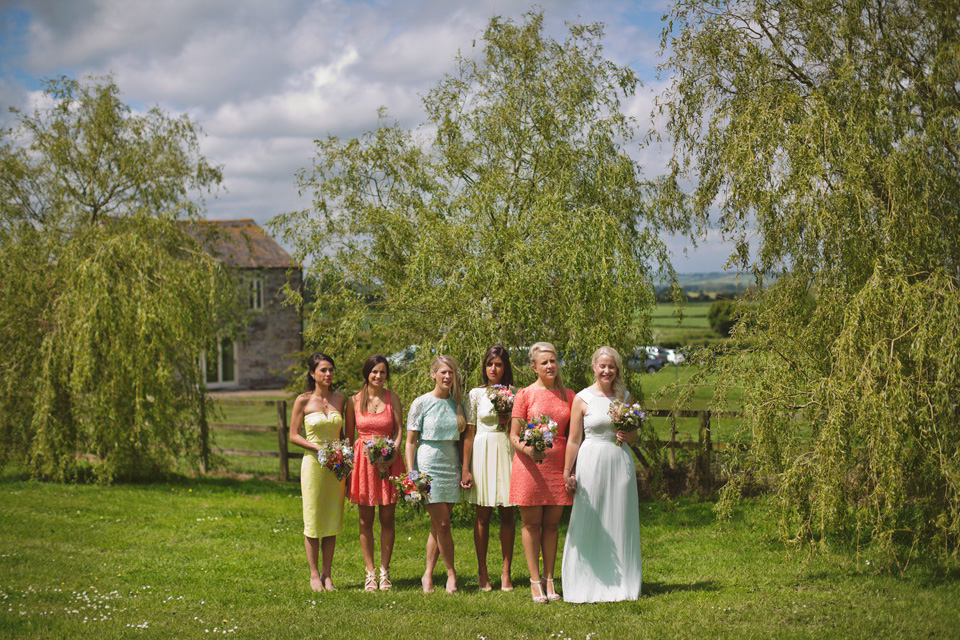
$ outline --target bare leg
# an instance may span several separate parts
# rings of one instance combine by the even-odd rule
[[[553,586],[553,581],[558,547],[559,529],[559,523],[563,510],[563,505],[543,506],[543,515],[541,541],[541,545],[543,557],[544,576],[547,580],[547,597],[555,600],[556,593]]]
[[[392,583],[389,576],[389,570],[395,538],[395,516],[396,504],[390,504],[388,505],[381,505],[379,509],[379,518],[381,530],[380,575],[378,586],[379,590],[389,591],[392,587]]]
[[[452,536],[450,519],[453,503],[433,503],[426,505],[427,510],[431,517],[431,530],[435,534],[436,542],[447,571],[446,591],[451,594],[457,590],[454,562],[454,544]],[[428,555],[430,550],[428,540]]]
[[[359,532],[360,544],[364,561],[368,574],[375,570],[373,557],[374,547],[374,543],[373,524],[375,516],[375,507],[371,506],[358,505],[359,519]]]
[[[544,507],[540,506],[519,506],[522,522],[522,529],[521,534],[524,553],[530,576],[531,588],[533,593],[533,584],[537,583],[537,592],[533,595],[539,595],[540,566],[540,554],[542,522]]]
[[[310,570],[310,583],[312,591],[323,591],[323,584],[320,571],[318,566],[319,554],[319,538],[304,537],[306,554]]]
[[[515,527],[514,508],[510,506],[500,506],[498,510],[500,522],[500,535],[501,549],[503,561],[501,581],[501,589],[509,590],[513,588],[512,582],[510,577],[515,539]]]
[[[421,581],[423,586],[424,592],[433,593],[433,576],[434,570],[440,555],[435,528],[434,520],[431,517],[431,528],[426,542],[425,555],[426,561],[425,572]]]
[[[379,519],[381,530],[381,567],[389,569],[393,551],[395,538],[395,516],[396,504],[390,504],[379,506]]]
[[[324,589],[332,591],[335,590],[332,580],[331,574],[332,570],[332,564],[336,542],[336,536],[325,536],[320,541],[320,547],[322,554],[322,570],[321,577]]]
[[[487,557],[489,536],[490,519],[494,508],[477,505],[474,530],[474,539],[477,556],[478,566],[478,580],[480,589],[486,591],[491,588],[487,567]]]

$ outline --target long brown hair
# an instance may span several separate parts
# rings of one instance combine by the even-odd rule
[[[316,382],[312,375],[318,366],[322,361],[327,361],[335,367],[334,360],[329,356],[321,352],[312,353],[307,359],[308,369],[306,376],[306,388],[307,392],[313,392],[316,387]]]
[[[383,354],[374,354],[367,358],[362,368],[363,383],[359,394],[360,396],[358,411],[365,414],[367,413],[366,409],[369,396],[368,390],[369,382],[369,376],[373,369],[378,364],[383,363],[386,368],[385,382],[390,380],[390,369],[388,360]],[[389,393],[386,393],[385,403],[389,403]]]
[[[500,345],[493,345],[487,349],[482,361],[482,378],[485,386],[489,386],[490,382],[486,370],[487,364],[495,357],[500,358],[504,364],[504,372],[499,384],[511,387],[514,383],[513,373],[508,350]]]

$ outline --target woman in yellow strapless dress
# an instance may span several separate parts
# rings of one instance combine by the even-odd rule
[[[306,553],[310,569],[310,584],[313,591],[334,590],[331,573],[336,537],[342,530],[345,481],[320,465],[316,454],[323,444],[343,438],[343,421],[344,396],[330,390],[333,379],[334,364],[331,357],[321,353],[313,353],[307,360],[309,370],[306,377],[307,392],[299,395],[294,402],[289,437],[289,442],[306,449],[301,466],[301,485]],[[322,571],[318,566],[322,551]]]

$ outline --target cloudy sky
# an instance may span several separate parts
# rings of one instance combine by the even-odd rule
[[[226,191],[207,202],[210,219],[252,218],[262,224],[281,212],[305,207],[294,186],[295,171],[310,164],[316,139],[330,134],[350,138],[376,126],[376,110],[383,105],[404,127],[417,127],[424,119],[420,99],[444,73],[451,72],[457,50],[471,57],[488,20],[495,14],[520,21],[532,2],[499,0],[0,0],[0,105],[28,107],[36,101],[43,79],[63,74],[75,77],[113,73],[126,102],[137,109],[158,105],[171,113],[186,113],[203,126],[202,150],[209,160],[223,164]],[[659,35],[667,0],[540,0],[547,33],[562,41],[569,21],[605,23],[604,51],[614,62],[631,66],[645,84],[625,109],[639,120],[641,134],[649,128],[652,99],[669,79],[657,79]],[[682,240],[669,239],[678,272],[719,271],[730,248],[715,240],[694,249]],[[649,178],[661,172],[664,148],[632,149]]]

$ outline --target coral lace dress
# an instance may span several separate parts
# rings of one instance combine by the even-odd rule
[[[354,397],[356,436],[354,448],[354,468],[352,472],[349,496],[354,504],[365,506],[385,505],[395,503],[398,497],[396,489],[390,480],[380,478],[379,469],[369,461],[366,453],[365,442],[380,436],[391,437],[394,431],[394,416],[392,402],[387,402],[384,410],[378,413],[360,413],[359,408],[359,394]],[[402,457],[400,454],[387,471],[388,476],[400,476],[406,473]],[[402,443],[395,443],[399,454]]]
[[[514,452],[510,489],[510,502],[522,506],[553,505],[571,505],[574,497],[566,491],[563,479],[563,469],[571,405],[574,398],[573,391],[547,390],[530,386],[519,391],[515,399],[512,416],[526,422],[540,415],[548,415],[558,426],[553,447],[546,450],[546,459],[538,464],[528,455],[519,451]]]

